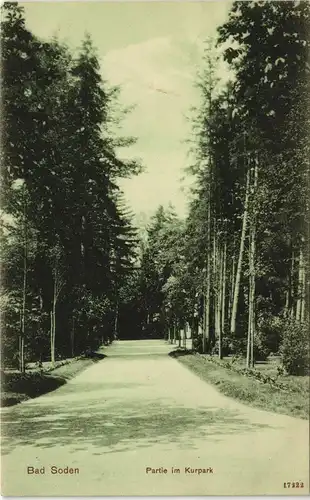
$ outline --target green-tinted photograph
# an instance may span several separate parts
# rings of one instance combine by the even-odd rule
[[[1,196],[0,200],[1,272],[1,495],[10,497],[129,496],[309,495],[309,440],[310,212],[310,2],[302,0],[276,1],[157,1],[71,1],[3,2],[1,8]]]

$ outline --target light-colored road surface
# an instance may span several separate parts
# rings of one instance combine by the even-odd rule
[[[66,385],[52,393],[2,411],[4,440],[2,453],[3,481],[2,494],[11,496],[120,495],[210,495],[249,494],[309,494],[309,459],[308,422],[301,420],[257,410],[240,404],[219,394],[214,388],[199,379],[176,360],[167,355],[172,348],[162,340],[117,342],[106,350],[107,357],[86,370]],[[66,466],[79,469],[79,475],[52,475],[49,468],[54,465],[62,468]],[[304,488],[284,489],[283,482],[304,482]],[[213,469],[213,473],[185,473],[186,466],[192,469]],[[27,474],[27,466],[45,469],[45,474]],[[146,473],[147,468],[167,468],[167,473]],[[171,467],[180,469],[180,473],[171,473]]]

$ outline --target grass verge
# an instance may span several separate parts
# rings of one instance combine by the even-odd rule
[[[280,389],[251,377],[237,373],[218,362],[215,363],[206,356],[186,351],[175,351],[171,354],[203,380],[216,386],[218,390],[227,396],[234,398],[243,403],[265,410],[288,415],[305,419],[309,419],[309,377],[280,377],[280,381],[285,385],[285,389]]]
[[[42,370],[27,372],[23,374],[18,372],[7,372],[3,371],[1,374],[1,406],[11,406],[52,391],[63,385],[69,380],[92,364],[104,358],[105,355],[98,353],[91,353],[90,355],[77,358],[73,358],[64,364],[62,364],[54,369],[46,371]]]

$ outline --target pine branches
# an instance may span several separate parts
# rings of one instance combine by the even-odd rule
[[[80,52],[75,59],[68,49],[55,39],[45,42],[38,40],[26,27],[22,9],[11,2],[3,6],[1,41],[2,51],[2,85],[4,101],[4,208],[22,230],[20,234],[16,231],[7,234],[7,243],[10,247],[9,255],[21,267],[14,269],[8,261],[4,265],[9,270],[7,283],[8,289],[19,290],[22,297],[18,309],[8,313],[14,326],[13,333],[19,337],[19,362],[21,371],[25,370],[25,351],[30,356],[50,356],[53,363],[58,354],[76,353],[94,345],[104,338],[112,338],[113,322],[111,315],[122,299],[120,291],[133,271],[135,258],[135,233],[129,216],[118,207],[119,189],[117,183],[117,175],[129,176],[139,170],[136,163],[119,159],[113,144],[113,134],[108,131],[112,124],[109,109],[112,97],[116,99],[102,79],[100,66],[89,35],[82,43]],[[30,307],[39,301],[39,307]],[[3,342],[9,344],[11,339],[7,338]],[[50,327],[45,319],[50,317]]]

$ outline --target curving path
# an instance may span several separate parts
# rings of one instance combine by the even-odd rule
[[[171,346],[160,340],[142,341],[121,341],[104,350],[106,358],[87,369],[66,385],[53,392],[2,411],[3,428],[2,461],[2,494],[8,496],[127,495],[215,495],[244,494],[309,494],[309,425],[306,421],[250,408],[220,394],[213,387],[199,379],[176,360],[168,356]],[[287,489],[283,487],[283,482],[304,482],[304,488]],[[57,469],[72,468],[73,474],[51,474],[51,465]],[[27,474],[27,467],[41,470],[45,474]],[[160,470],[156,473],[146,472],[147,467]],[[207,472],[190,472],[204,468]],[[172,467],[181,471],[171,473]]]

